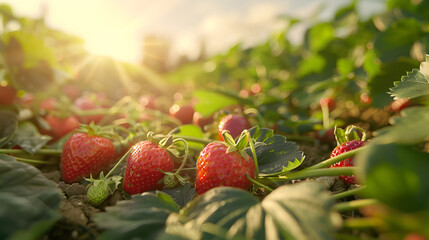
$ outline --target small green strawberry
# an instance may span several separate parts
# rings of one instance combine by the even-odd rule
[[[90,202],[93,206],[98,206],[102,204],[112,192],[116,189],[120,182],[122,178],[121,176],[117,176],[107,177],[109,175],[104,176],[103,172],[101,172],[99,178],[100,179],[93,179],[91,175],[90,179],[85,179],[88,181],[92,183],[93,184],[88,185],[89,187],[87,192],[87,196]],[[116,184],[113,187],[112,184]]]

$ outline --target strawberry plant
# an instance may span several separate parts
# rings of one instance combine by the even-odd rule
[[[0,45],[0,239],[65,239],[69,238],[106,239],[428,239],[429,205],[428,171],[429,147],[429,108],[428,1],[386,0],[384,12],[363,17],[360,2],[354,1],[338,9],[330,19],[314,16],[313,20],[283,17],[284,27],[256,45],[238,43],[224,52],[157,74],[147,67],[120,62],[111,58],[88,55],[80,38],[52,29],[39,19],[23,18],[6,5],[0,4],[2,23]],[[297,28],[303,28],[302,42],[293,43],[290,38]]]

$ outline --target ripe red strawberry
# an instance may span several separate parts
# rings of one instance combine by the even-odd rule
[[[224,141],[222,134],[223,130],[228,130],[230,134],[234,139],[239,136],[242,132],[243,130],[248,129],[251,127],[251,126],[248,120],[244,117],[240,115],[229,114],[222,118],[219,124],[218,131],[219,140]]]
[[[164,178],[164,173],[161,171],[168,172],[172,172],[174,165],[174,161],[165,149],[159,145],[147,140],[146,141],[142,141],[134,145],[127,159],[126,170],[124,178],[123,187],[124,191],[129,194],[137,194],[142,192],[155,190],[161,188],[160,180]]]
[[[330,111],[334,109],[336,104],[335,105],[335,101],[334,98],[330,97],[323,97],[325,98],[321,98],[319,101],[320,106],[328,106],[328,108]]]
[[[411,100],[409,99],[397,99],[390,103],[388,107],[390,111],[394,112],[398,112],[405,108],[410,107],[411,105]]]
[[[372,102],[372,98],[366,93],[362,93],[360,96],[360,102],[364,104],[370,104]]]
[[[247,154],[247,161],[238,151],[227,153],[228,146],[220,142],[211,142],[200,153],[197,163],[197,176],[195,185],[197,193],[201,194],[213,188],[220,186],[230,186],[244,189],[248,189],[252,183],[246,178],[246,172],[251,178],[255,178],[256,171],[253,159]]]
[[[66,135],[75,129],[79,128],[79,122],[77,118],[73,116],[63,117],[65,118],[49,115],[44,118],[49,124],[51,128],[51,130],[47,131],[41,129],[41,132],[50,136],[53,137],[52,141],[55,141]]]
[[[180,106],[176,104],[172,106],[169,111],[170,112],[170,116],[174,117],[181,121],[182,124],[191,124],[193,121],[193,116],[195,111],[193,106],[191,105],[186,105]]]
[[[222,135],[223,142],[213,142],[207,145],[201,152],[197,162],[197,176],[196,183],[197,193],[201,194],[212,188],[219,186],[231,186],[246,189],[251,185],[251,182],[246,178],[246,172],[250,178],[255,178],[256,171],[253,159],[248,154],[243,151],[243,147],[247,146],[248,140],[246,133],[242,132],[237,143],[234,140],[231,134],[226,131],[224,131]]]
[[[0,84],[0,105],[10,105],[14,103],[17,97],[17,90],[13,87],[9,85],[5,86],[1,86]]]
[[[335,128],[335,134],[339,145],[333,150],[330,157],[334,157],[346,152],[362,147],[365,143],[366,134],[364,130],[358,127],[352,125],[347,127],[345,131],[341,129]],[[342,167],[349,167],[354,166],[353,157],[346,159],[341,161],[330,166],[331,168]],[[343,176],[343,175],[339,178],[347,183],[352,184],[356,183],[356,179],[354,175],[350,176]],[[355,131],[356,129],[362,132],[362,141],[357,132]]]
[[[213,116],[203,117],[202,118],[202,114],[198,112],[195,112],[193,116],[193,124],[200,127],[202,129],[207,125],[211,124],[213,121]]]
[[[98,106],[92,98],[88,95],[84,95],[75,99],[74,104],[78,109],[83,110],[90,110],[102,108],[103,107]],[[100,122],[103,118],[104,116],[99,114],[98,115],[80,116],[79,115],[79,120],[81,123],[88,124],[92,122],[96,123]]]
[[[75,133],[68,139],[63,148],[61,159],[61,169],[62,179],[67,183],[77,182],[86,177],[90,177],[90,175],[97,176],[102,171],[107,171],[112,163],[114,163],[117,155],[112,141],[104,137],[86,133]]]

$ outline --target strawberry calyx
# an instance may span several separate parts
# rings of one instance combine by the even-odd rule
[[[337,146],[349,141],[356,140],[365,141],[366,139],[366,130],[365,130],[360,127],[353,125],[349,125],[345,130],[337,127],[336,125],[334,129],[334,134],[337,142]],[[362,136],[359,135],[359,131],[360,133]]]
[[[249,131],[245,129],[241,134],[236,143],[235,141],[231,135],[229,133],[227,129],[222,132],[222,136],[224,140],[225,141],[221,141],[221,143],[227,146],[227,153],[233,152],[236,151],[247,161],[254,161],[255,168],[256,172],[255,176],[257,180],[259,177],[259,172],[258,167],[257,156],[255,151],[254,142],[255,141],[251,136]],[[249,145],[251,150],[253,159],[248,159],[249,155],[243,150]]]

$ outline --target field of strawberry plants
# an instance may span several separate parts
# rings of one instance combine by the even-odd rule
[[[10,6],[0,5],[1,24],[0,59],[0,239],[181,239],[362,239],[423,240],[429,238],[429,1],[387,0],[384,12],[365,18],[359,13],[357,0],[339,9],[333,18],[324,22],[284,17],[287,27],[256,46],[245,48],[239,43],[222,54],[187,64],[169,73],[158,74],[145,67],[89,55],[81,38],[47,27],[42,19],[31,19],[16,15]],[[288,37],[294,26],[307,22],[302,44],[292,44]]]

